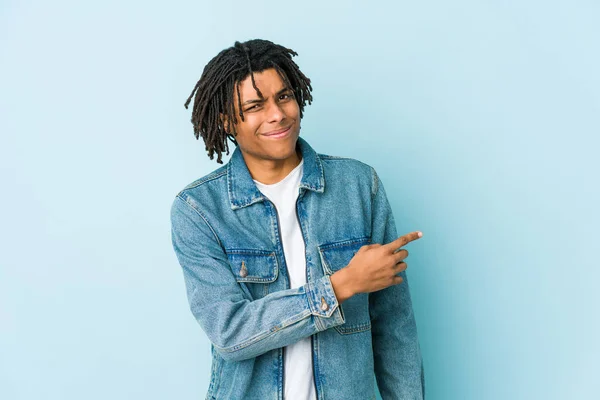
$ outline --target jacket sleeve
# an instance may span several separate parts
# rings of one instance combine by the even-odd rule
[[[403,282],[369,294],[369,304],[372,327],[372,339],[376,380],[383,400],[410,399],[424,399],[424,373],[422,357],[418,340],[416,323],[413,311],[406,271],[402,271],[399,275],[403,278]],[[373,168],[372,228],[372,243],[389,243],[398,237],[393,214],[383,184]]]
[[[328,275],[297,288],[273,292],[262,298],[252,301],[247,298],[230,267],[228,258],[216,234],[201,212],[178,194],[171,207],[171,234],[173,247],[183,272],[189,306],[198,323],[222,357],[227,360],[239,361],[255,357],[273,349],[286,346],[308,336],[345,322]]]

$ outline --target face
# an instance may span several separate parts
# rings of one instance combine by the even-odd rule
[[[300,129],[299,106],[291,89],[287,88],[275,69],[271,68],[254,74],[254,82],[263,95],[263,100],[259,97],[252,84],[250,75],[240,83],[240,93],[244,122],[239,116],[237,92],[234,86],[234,97],[235,115],[237,119],[235,138],[247,164],[254,164],[274,161],[276,165],[298,159],[295,148]],[[270,134],[287,129],[283,136],[279,135],[269,136]],[[229,127],[227,122],[222,114],[226,131],[233,132]]]

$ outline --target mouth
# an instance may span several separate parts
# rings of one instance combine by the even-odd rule
[[[291,130],[291,126],[292,128],[291,124],[290,126],[284,129],[272,132],[267,134],[263,134],[263,136],[274,139],[283,138],[287,136]]]

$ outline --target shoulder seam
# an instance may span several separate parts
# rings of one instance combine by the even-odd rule
[[[334,160],[332,161],[339,160],[347,160],[356,162],[372,169],[371,165],[368,164],[358,159],[352,157],[340,156],[329,155],[325,154],[320,154],[319,152],[319,158],[326,160]]]
[[[372,167],[370,167],[372,172],[372,194],[371,192],[372,201],[373,201],[378,192],[379,186],[379,181],[378,176],[374,168]]]
[[[198,209],[183,198],[178,194],[177,196],[176,194],[176,199],[178,199],[185,203],[188,207],[195,211],[202,219],[206,224],[207,226],[211,231],[217,242],[222,249],[224,247],[223,246],[216,233],[204,215]]]
[[[319,152],[318,156],[322,159],[330,159],[334,160],[339,159],[344,160],[348,159],[352,159],[353,158],[342,156],[333,156],[335,155],[320,154]]]
[[[186,190],[195,188],[203,184],[212,180],[220,178],[222,176],[227,174],[226,170],[223,171],[217,174],[212,173],[193,182],[189,184],[182,189],[180,191],[177,195],[178,196]]]

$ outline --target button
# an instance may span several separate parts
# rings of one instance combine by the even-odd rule
[[[242,261],[242,263],[240,271],[240,276],[243,278],[245,278],[248,274],[247,268],[244,261]]]
[[[321,308],[323,311],[327,311],[329,308],[329,306],[325,300],[324,297],[322,297],[321,302]]]

